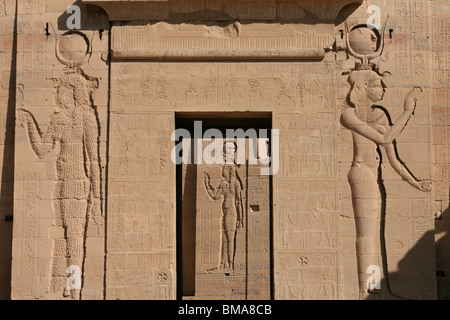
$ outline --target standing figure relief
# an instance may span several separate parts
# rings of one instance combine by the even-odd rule
[[[351,49],[347,36],[347,45],[351,55],[362,60],[362,64],[349,74],[348,81],[350,88],[348,95],[349,108],[345,109],[341,115],[341,124],[352,132],[353,144],[353,158],[351,168],[348,174],[348,179],[351,189],[352,201],[356,227],[356,247],[359,290],[359,297],[363,298],[370,294],[376,294],[381,292],[381,286],[369,287],[367,283],[369,267],[374,266],[380,267],[381,274],[384,274],[387,286],[388,294],[395,295],[390,291],[385,248],[383,200],[384,192],[381,175],[381,153],[380,148],[385,148],[387,160],[394,170],[405,181],[420,191],[427,192],[431,190],[431,180],[417,180],[398,158],[395,145],[395,141],[407,124],[414,112],[416,104],[422,93],[422,88],[412,88],[404,99],[402,114],[397,118],[394,124],[390,124],[388,111],[374,104],[383,100],[385,90],[384,75],[379,73],[373,65],[369,65],[370,60],[376,56],[357,54]]]
[[[212,186],[210,180],[208,173],[204,172],[204,183],[208,196],[213,200],[220,200],[223,196],[221,222],[221,250],[219,266],[207,271],[211,272],[218,270],[226,272],[234,270],[234,259],[236,244],[235,244],[237,229],[243,227],[243,205],[242,196],[243,184],[237,172],[237,164],[228,163],[222,166],[222,177],[221,181],[217,187]],[[233,144],[226,142],[224,146],[228,144]]]
[[[98,80],[85,75],[82,70],[78,69],[65,72],[63,76],[56,81],[56,92],[55,99],[58,110],[50,116],[49,123],[45,131],[41,130],[31,112],[22,108],[18,112],[18,123],[26,128],[32,149],[40,160],[59,145],[59,149],[56,161],[56,171],[57,177],[52,192],[54,215],[54,226],[62,227],[64,232],[63,246],[59,241],[54,247],[51,288],[51,292],[55,293],[62,292],[63,296],[79,300],[81,293],[81,286],[69,286],[67,282],[68,270],[84,270],[85,244],[87,225],[87,221],[101,222],[102,217],[99,154],[98,144],[99,136],[99,129],[97,117],[92,101],[92,93],[98,86]]]

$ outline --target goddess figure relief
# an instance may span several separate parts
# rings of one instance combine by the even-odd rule
[[[385,149],[388,161],[395,171],[408,183],[419,190],[427,192],[431,190],[431,180],[416,180],[397,158],[393,142],[406,125],[416,107],[416,102],[423,90],[416,88],[412,89],[407,95],[404,102],[404,111],[391,127],[384,112],[378,108],[374,108],[374,104],[382,99],[384,94],[383,77],[371,70],[353,71],[349,78],[349,82],[352,86],[349,98],[353,107],[345,110],[341,116],[341,124],[352,131],[354,154],[351,168],[348,175],[348,180],[351,188],[354,213],[357,233],[356,244],[360,290],[367,292],[366,288],[367,268],[372,265],[382,266],[382,250],[380,240],[381,231],[382,199],[379,182],[378,171],[380,164],[380,156],[376,148],[381,146]]]
[[[52,293],[62,291],[63,296],[79,300],[81,292],[81,286],[68,286],[67,280],[68,276],[67,269],[83,270],[84,266],[86,229],[88,219],[101,224],[102,217],[101,202],[100,169],[98,151],[99,128],[96,114],[92,106],[91,94],[98,85],[97,79],[86,76],[81,70],[69,70],[56,82],[56,104],[59,110],[51,115],[47,129],[43,132],[39,127],[32,113],[21,108],[18,112],[18,121],[20,125],[26,128],[32,149],[40,160],[59,145],[59,149],[56,161],[56,168],[57,178],[52,191],[54,215],[54,226],[64,227],[64,239],[56,239],[53,260],[51,288]]]
[[[359,290],[360,299],[370,294],[380,293],[380,286],[368,287],[367,280],[370,274],[366,273],[370,266],[379,266],[386,279],[388,294],[396,296],[390,291],[386,258],[382,201],[382,190],[383,190],[380,166],[381,162],[381,155],[380,148],[384,148],[387,156],[387,160],[394,170],[409,184],[420,191],[427,192],[431,190],[431,179],[417,180],[398,158],[394,142],[405,127],[413,114],[422,92],[422,88],[414,88],[406,95],[403,105],[403,112],[393,124],[389,123],[387,110],[380,107],[375,104],[383,99],[385,91],[385,76],[375,71],[374,65],[369,65],[370,60],[380,55],[380,48],[375,54],[365,55],[355,53],[349,44],[347,35],[347,46],[350,54],[362,60],[362,64],[350,73],[348,79],[350,86],[348,97],[349,108],[345,109],[341,115],[341,122],[344,127],[352,131],[353,145],[353,161],[348,175],[348,179],[351,189],[352,201],[356,227],[356,247]],[[373,41],[373,35],[369,38]]]

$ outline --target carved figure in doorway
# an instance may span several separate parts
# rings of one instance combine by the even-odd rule
[[[237,229],[243,227],[243,207],[242,196],[243,184],[237,172],[237,164],[227,162],[222,168],[222,179],[220,183],[217,187],[212,186],[210,182],[210,176],[204,171],[204,182],[207,193],[212,200],[220,200],[223,196],[221,223],[221,252],[219,266],[211,271],[218,269],[224,271],[232,271],[234,267],[235,242]],[[229,142],[226,142],[224,146],[225,151]]]

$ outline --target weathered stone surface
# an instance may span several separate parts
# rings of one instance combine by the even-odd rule
[[[265,0],[149,1],[85,0],[74,3],[80,8],[80,28],[72,30],[67,22],[78,17],[66,11],[73,1],[38,0],[7,0],[0,3],[0,299],[436,299],[450,298],[449,180],[450,6],[446,0],[339,0],[303,0],[283,1]],[[247,135],[233,150],[251,150],[252,141],[258,146],[255,164],[248,152],[240,164],[238,152],[231,163],[209,163],[213,159],[230,159],[217,135],[242,127]],[[184,149],[182,156],[192,162],[174,163],[179,146],[191,146],[191,154]],[[263,175],[269,164],[260,162],[270,154],[272,173]],[[208,133],[216,140],[198,140]],[[272,129],[273,136],[263,136],[265,129]],[[260,130],[253,141],[251,129]],[[180,143],[176,132],[186,135]],[[205,125],[198,132],[198,120]]]

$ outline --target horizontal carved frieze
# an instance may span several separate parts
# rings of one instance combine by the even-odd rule
[[[285,59],[322,59],[325,54],[325,48],[329,48],[333,41],[331,30],[326,27],[315,30],[308,26],[293,24],[260,23],[244,24],[236,22],[228,25],[182,24],[171,24],[164,22],[141,26],[132,25],[114,26],[112,30],[111,50],[113,59],[170,59],[174,60],[185,59]]]

